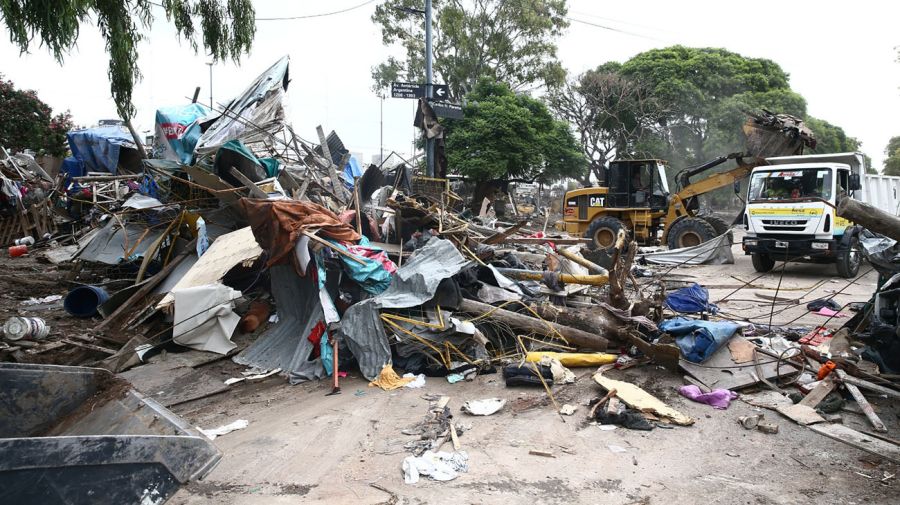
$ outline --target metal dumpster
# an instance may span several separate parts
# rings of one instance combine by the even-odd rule
[[[161,504],[173,495],[183,483],[206,476],[220,460],[221,454],[213,444],[180,418],[151,399],[146,398],[106,370],[83,367],[0,363],[0,503],[31,504],[86,504],[104,503],[127,504]]]

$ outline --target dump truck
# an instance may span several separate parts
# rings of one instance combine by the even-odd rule
[[[210,441],[180,418],[151,399],[145,397],[106,370],[85,367],[8,363],[0,363],[0,503],[19,504],[161,504],[174,494],[182,484],[206,476],[221,459],[221,453]]]
[[[751,258],[756,272],[769,272],[775,265],[776,261],[834,263],[840,277],[849,278],[857,276],[862,258],[859,241],[860,226],[836,215],[835,206],[838,197],[845,195],[870,204],[892,215],[898,215],[900,177],[866,174],[864,154],[857,152],[768,158],[765,165],[752,169],[743,218],[747,233],[742,240],[742,248]]]
[[[659,159],[622,159],[611,162],[607,171],[607,186],[583,188],[567,192],[564,198],[563,219],[565,231],[572,235],[590,237],[589,249],[609,250],[614,246],[618,232],[624,230],[640,243],[652,245],[661,242],[674,249],[694,246],[727,232],[731,224],[717,217],[699,214],[699,197],[717,189],[731,186],[749,176],[754,167],[765,163],[764,157],[802,153],[804,146],[815,147],[814,135],[794,116],[765,112],[752,115],[742,128],[746,138],[744,152],[722,156],[700,165],[683,169],[675,175],[676,192],[670,193],[666,171],[667,162]],[[692,178],[730,160],[736,160],[737,166],[723,172],[712,174],[698,181]]]

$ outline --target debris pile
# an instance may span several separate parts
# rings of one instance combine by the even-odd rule
[[[276,375],[293,384],[320,379],[333,380],[332,394],[340,393],[341,374],[358,371],[375,389],[428,388],[436,381],[451,384],[493,374],[508,387],[538,390],[561,416],[576,415],[589,424],[641,430],[690,426],[697,421],[666,402],[658,393],[612,377],[610,372],[654,363],[686,375],[682,396],[724,411],[737,398],[772,410],[819,433],[899,462],[897,445],[827,420],[833,402],[854,400],[878,433],[886,429],[864,394],[899,396],[900,344],[897,339],[900,277],[895,242],[871,233],[861,242],[873,265],[882,265],[882,287],[839,331],[826,325],[848,307],[830,307],[825,299],[816,310],[829,319],[817,329],[758,324],[720,308],[747,284],[713,304],[703,285],[680,278],[673,268],[703,262],[726,263],[733,243],[730,234],[675,254],[639,248],[622,229],[602,257],[583,247],[590,239],[548,233],[545,222],[506,222],[472,215],[447,180],[418,177],[412,164],[360,168],[336,133],[317,128],[318,144],[301,139],[285,121],[282,103],[289,83],[287,58],[276,63],[220,111],[193,104],[158,110],[155,158],[142,159],[118,126],[71,133],[72,157],[54,179],[33,162],[6,154],[2,160],[4,224],[0,236],[13,262],[54,271],[69,289],[54,294],[27,273],[5,274],[23,303],[4,327],[3,360],[89,365],[121,373],[167,351],[186,348],[248,367],[244,377],[228,379],[223,390]],[[467,471],[470,460],[458,441],[462,431],[443,397],[436,399],[425,420],[404,434],[415,436],[401,465],[406,483],[413,484],[422,476],[448,481]],[[596,367],[597,398],[563,399],[559,394],[578,379],[570,368]],[[503,398],[468,398],[459,408],[474,420],[519,407]],[[778,428],[761,416],[739,420],[743,427],[777,434]],[[766,121],[781,121],[794,137],[807,135],[801,126],[768,115]],[[211,438],[247,426],[240,422],[204,432]],[[764,386],[768,393],[738,393]],[[86,146],[107,145],[102,155]],[[440,451],[449,440],[455,451]],[[785,302],[775,294],[771,307]]]

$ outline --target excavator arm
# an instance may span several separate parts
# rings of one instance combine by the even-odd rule
[[[662,240],[665,244],[671,226],[681,217],[693,217],[693,200],[698,196],[728,186],[749,176],[753,168],[767,163],[761,158],[754,158],[749,162],[745,162],[740,154],[722,157],[700,166],[678,174],[679,182],[689,182],[689,177],[702,171],[718,165],[729,159],[737,159],[738,166],[728,171],[711,175],[699,181],[688,184],[672,195],[668,207]]]

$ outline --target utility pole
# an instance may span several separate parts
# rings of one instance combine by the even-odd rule
[[[426,77],[426,100],[430,103],[433,96],[433,91],[432,46],[432,0],[425,0],[425,27],[426,43],[425,47]],[[435,143],[433,138],[429,139],[426,134],[426,171],[427,177],[434,177],[435,173],[434,166],[434,157]]]
[[[206,63],[209,67],[209,78],[210,100],[210,109],[214,109],[213,98],[213,75],[212,70],[214,62],[208,62]]]
[[[383,113],[384,95],[379,95],[380,101],[380,160],[379,165],[382,165],[384,163],[384,159],[383,152],[384,152],[383,145]]]

